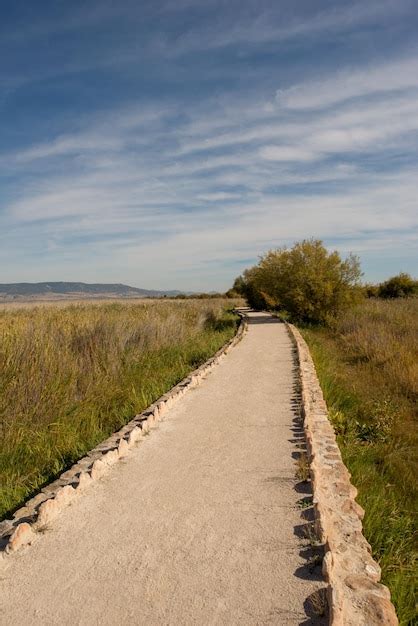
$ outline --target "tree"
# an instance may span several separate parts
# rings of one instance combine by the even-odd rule
[[[256,265],[255,267],[245,270],[242,276],[236,278],[233,285],[233,290],[237,292],[246,299],[249,306],[255,309],[264,309],[269,307],[262,293],[257,289],[256,276],[258,268]]]
[[[390,278],[379,286],[378,293],[379,297],[384,298],[396,298],[412,296],[416,291],[417,284],[408,273],[400,273],[397,275]]]
[[[295,320],[318,323],[325,323],[342,309],[352,303],[359,294],[359,282],[361,275],[359,260],[351,254],[343,261],[338,252],[328,252],[320,240],[310,239],[297,243],[290,249],[283,247],[269,252],[261,258],[259,264],[244,273],[245,294],[250,305],[256,308],[270,308],[285,311]]]

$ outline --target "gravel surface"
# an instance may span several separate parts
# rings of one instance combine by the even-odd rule
[[[292,345],[284,325],[261,313],[250,313],[249,331],[206,380],[169,411],[159,426],[98,482],[92,483],[32,546],[7,559],[7,568],[0,573],[0,621],[1,625],[190,624],[322,624],[321,618],[315,616],[309,597],[323,587],[319,566],[314,567],[307,539],[303,537],[310,510],[301,507],[301,501],[309,496],[307,485],[296,480],[296,458],[303,435],[297,415],[296,373]]]

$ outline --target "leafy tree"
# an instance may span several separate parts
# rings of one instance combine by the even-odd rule
[[[409,274],[405,273],[400,273],[397,275],[390,278],[379,286],[378,293],[379,297],[384,298],[396,298],[412,296],[413,294],[417,292],[417,282],[413,280]]]
[[[255,267],[245,270],[242,276],[235,279],[233,289],[246,299],[249,306],[255,309],[263,309],[268,308],[267,303],[263,295],[257,287],[256,276],[259,267],[255,266]]]
[[[353,302],[360,292],[359,285],[361,274],[359,260],[353,254],[343,261],[338,252],[328,252],[320,240],[310,239],[297,243],[290,249],[283,247],[269,252],[261,258],[259,264],[244,273],[244,294],[250,305],[256,308],[268,308],[284,311],[294,320],[317,323],[325,323],[335,316],[339,311]]]

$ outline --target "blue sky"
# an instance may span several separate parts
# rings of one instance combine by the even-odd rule
[[[0,32],[0,282],[70,280],[93,282],[122,282],[141,287],[207,290],[228,288],[236,276],[269,249],[309,237],[319,237],[331,248],[360,255],[366,280],[379,280],[403,270],[416,275],[418,244],[418,10],[416,0],[310,1],[187,0],[117,1],[44,0],[40,2],[3,1]]]

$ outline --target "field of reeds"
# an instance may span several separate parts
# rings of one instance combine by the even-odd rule
[[[10,513],[34,492],[164,393],[219,349],[236,331],[237,317],[231,312],[233,301],[213,300],[153,301],[147,303],[82,304],[56,307],[3,308],[0,312],[0,519]]]
[[[304,328],[302,332],[310,347],[338,438],[344,460],[352,475],[352,481],[359,490],[358,500],[365,510],[364,532],[372,547],[373,555],[381,565],[383,582],[389,586],[402,626],[418,623],[415,604],[418,567],[417,551],[418,443],[417,423],[418,407],[418,298],[389,300],[371,299],[363,302],[340,317],[331,328]]]

